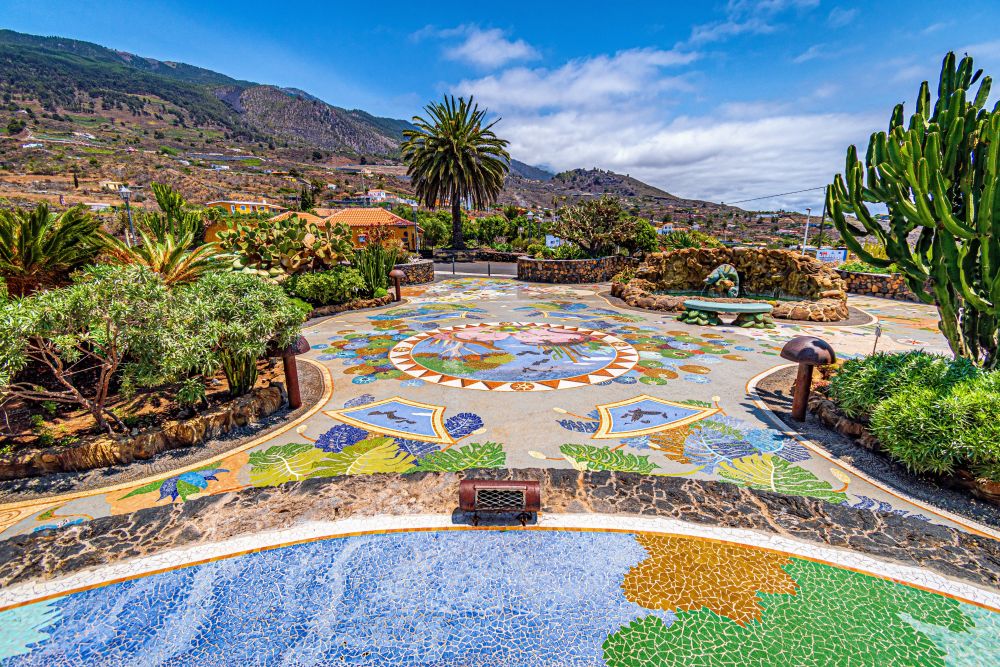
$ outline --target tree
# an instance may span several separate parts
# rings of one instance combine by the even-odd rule
[[[78,189],[79,188],[79,184],[78,175],[76,170],[75,167],[72,173],[73,179],[73,185],[74,189]]]
[[[315,202],[311,188],[307,185],[303,185],[300,192],[300,196],[299,211],[307,211],[315,207]]]
[[[845,244],[863,261],[884,269],[895,263],[912,290],[925,302],[936,304],[940,317],[940,327],[954,353],[988,369],[1000,368],[1000,103],[989,110],[985,108],[991,85],[991,77],[982,77],[982,70],[973,71],[973,58],[966,56],[958,64],[954,53],[948,53],[943,61],[937,99],[932,108],[928,82],[920,84],[915,111],[904,128],[902,103],[894,108],[887,132],[872,133],[864,165],[858,158],[856,146],[848,148],[844,176],[838,175],[827,189],[826,206]],[[871,236],[885,248],[887,258],[875,257],[864,248],[864,236]],[[888,210],[887,224],[871,214],[868,203],[884,204]],[[971,96],[971,87],[981,79],[977,92]],[[910,243],[911,234],[917,237],[915,244]],[[846,215],[856,215],[857,224]]]
[[[168,362],[177,360],[187,354],[187,336],[177,335],[170,344],[170,334],[178,330],[165,324],[171,317],[167,289],[159,277],[140,267],[101,267],[85,272],[72,285],[39,293],[31,297],[13,300],[0,307],[0,398],[17,397],[25,400],[46,401],[79,405],[89,411],[100,429],[112,432],[109,420],[124,431],[124,424],[106,408],[113,379],[122,371],[126,387],[152,384],[164,378]],[[41,365],[51,373],[56,383],[55,387],[44,386],[18,376],[31,362]]]
[[[9,135],[14,135],[18,134],[24,130],[26,126],[26,122],[22,119],[13,118],[7,123],[6,129]]]
[[[448,226],[438,215],[429,215],[425,217],[421,217],[420,225],[423,229],[423,239],[424,245],[430,248],[440,247],[445,241],[448,235]]]
[[[191,284],[178,289],[176,306],[207,353],[205,365],[220,364],[227,379],[231,396],[243,395],[252,389],[257,379],[257,361],[271,344],[280,349],[291,344],[298,336],[305,316],[280,286],[269,282],[258,276],[241,273],[220,272],[210,274]]]
[[[469,200],[473,208],[483,209],[496,200],[502,190],[505,177],[509,170],[510,157],[506,149],[509,142],[496,136],[492,129],[499,119],[483,124],[488,111],[479,109],[472,98],[468,99],[446,96],[442,102],[425,106],[428,119],[416,116],[412,119],[417,129],[403,131],[402,155],[415,188],[416,197],[426,206],[435,208],[442,199],[450,201],[452,216],[452,247],[459,250],[465,247],[462,226],[461,204],[465,200]]]
[[[606,195],[598,199],[590,199],[563,210],[558,221],[552,226],[554,235],[577,246],[589,257],[600,257],[613,254],[618,246],[625,246],[635,235],[638,224],[637,219],[625,213],[618,199]]]
[[[657,229],[651,224],[649,220],[642,218],[636,218],[634,221],[634,235],[622,244],[631,253],[640,252],[655,252],[658,248],[659,241]]]
[[[64,283],[70,272],[92,260],[98,252],[100,241],[100,221],[82,207],[75,207],[57,215],[50,212],[48,205],[44,203],[29,211],[18,209],[0,211],[0,276],[5,277],[11,296],[23,296],[40,289]]]

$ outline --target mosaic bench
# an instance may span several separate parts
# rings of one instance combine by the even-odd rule
[[[684,301],[685,310],[678,316],[678,320],[685,323],[703,326],[714,326],[722,324],[719,313],[735,313],[736,317],[732,324],[743,328],[774,328],[775,324],[771,315],[772,305],[764,303],[735,303],[706,301],[692,299]]]

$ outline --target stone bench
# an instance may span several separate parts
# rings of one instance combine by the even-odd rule
[[[774,306],[764,303],[735,303],[708,301],[691,299],[683,301],[685,309],[678,317],[678,321],[703,326],[714,326],[722,324],[719,313],[731,313],[737,315],[731,325],[743,328],[758,328],[767,329],[775,327],[771,313]]]

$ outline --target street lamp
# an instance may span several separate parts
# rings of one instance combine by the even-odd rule
[[[128,245],[134,245],[136,238],[136,234],[130,207],[130,199],[131,191],[123,184],[119,190],[119,194],[124,202],[126,210],[129,229],[129,234]]]

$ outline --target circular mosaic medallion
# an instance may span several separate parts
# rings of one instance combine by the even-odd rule
[[[545,391],[600,383],[622,376],[635,366],[640,355],[632,345],[610,334],[576,327],[532,322],[500,322],[471,324],[436,329],[420,333],[399,342],[388,355],[395,367],[413,377],[429,382],[457,387],[497,391]]]

